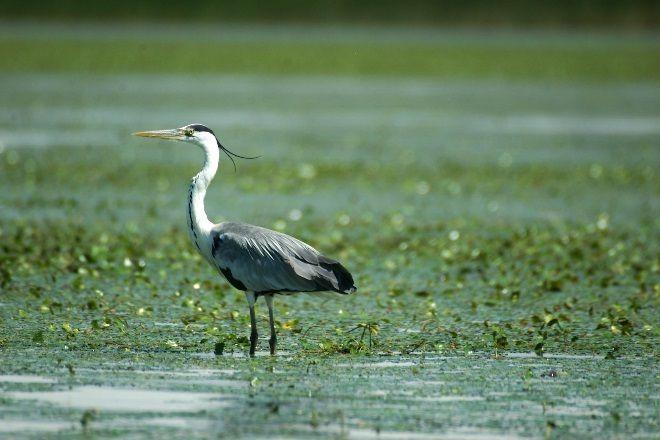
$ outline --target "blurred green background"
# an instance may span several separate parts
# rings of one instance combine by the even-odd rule
[[[446,0],[438,1],[420,0],[400,1],[384,0],[326,0],[228,1],[194,0],[164,3],[156,0],[131,1],[121,0],[108,2],[73,0],[46,2],[31,0],[4,0],[0,6],[0,14],[7,18],[63,19],[67,20],[90,19],[101,21],[116,19],[131,21],[147,20],[151,21],[166,20],[172,21],[197,20],[216,22],[262,22],[307,23],[312,22],[373,23],[488,26],[543,26],[566,27],[599,26],[622,27],[637,29],[651,28],[659,25],[660,9],[656,0],[562,0],[549,2],[517,0],[502,2],[478,0]]]

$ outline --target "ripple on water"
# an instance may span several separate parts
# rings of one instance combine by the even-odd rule
[[[70,422],[62,421],[52,421],[28,419],[2,419],[0,426],[0,433],[11,433],[50,432],[54,432],[69,429],[73,429],[76,425]]]
[[[126,375],[132,376],[136,375],[140,375],[151,380],[164,380],[170,383],[183,383],[188,385],[192,384],[214,386],[225,388],[243,388],[248,386],[249,381],[242,379],[233,378],[238,371],[234,369],[192,369],[181,371],[154,369],[134,370],[95,368],[83,368],[75,370],[81,375],[89,374],[96,375],[103,373],[110,373],[119,378],[123,378]]]
[[[394,368],[409,367],[414,366],[419,364],[419,362],[405,361],[385,360],[387,361],[382,361],[366,363],[339,363],[335,366],[343,368]]]
[[[42,376],[32,375],[0,375],[0,383],[54,383],[58,382],[55,379]]]
[[[187,417],[153,417],[155,418],[123,419],[98,420],[94,422],[94,427],[107,429],[126,428],[124,429],[141,428],[148,426],[163,427],[177,429],[200,431],[211,429],[218,429],[222,426],[217,420],[213,420]],[[62,420],[49,420],[35,418],[31,419],[2,419],[2,423],[0,423],[0,433],[4,434],[17,433],[37,433],[56,432],[68,430],[80,430],[80,424]]]
[[[554,359],[567,359],[578,360],[582,359],[587,360],[603,360],[605,356],[595,355],[580,355],[576,354],[554,353],[544,353],[542,357],[540,357],[533,352],[523,352],[517,353],[504,353],[503,356],[509,358],[520,358],[524,359],[529,358],[543,359],[541,358]]]
[[[94,408],[107,411],[158,412],[196,412],[211,408],[217,408],[230,406],[230,402],[222,395],[210,393],[179,392],[169,391],[158,391],[138,389],[127,389],[91,386],[83,386],[67,390],[40,392],[10,392],[5,395],[11,399],[32,400],[72,408]]]
[[[239,351],[228,353],[221,355],[217,355],[213,352],[203,352],[191,353],[190,356],[192,357],[204,359],[229,358],[248,358],[247,353]],[[287,358],[292,357],[292,352],[281,350],[283,351],[278,350],[277,355],[278,359]],[[256,357],[271,357],[270,352],[265,350],[258,350],[255,354]]]
[[[406,431],[387,431],[371,429],[345,427],[334,425],[327,425],[329,426],[315,428],[313,432],[318,432],[332,435],[336,435],[353,440],[392,440],[399,439],[422,440],[438,439],[439,438],[451,440],[457,439],[466,440],[483,440],[504,439],[513,440],[522,438],[512,433],[505,433],[483,429],[470,428],[449,430],[441,433],[429,433]],[[312,430],[310,427],[302,425],[295,425],[294,428],[303,432],[308,432]]]

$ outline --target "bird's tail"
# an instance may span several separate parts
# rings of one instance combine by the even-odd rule
[[[329,261],[321,261],[320,264],[323,268],[332,272],[337,280],[337,292],[344,294],[351,294],[356,292],[357,288],[354,284],[353,278],[350,272],[340,263],[330,259],[326,259]]]

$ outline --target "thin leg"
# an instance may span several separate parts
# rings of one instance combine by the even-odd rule
[[[250,343],[250,351],[249,353],[251,357],[255,356],[256,347],[258,339],[258,335],[257,328],[255,311],[254,307],[256,299],[254,292],[246,292],[246,298],[248,302],[250,313],[251,326]]]
[[[274,295],[270,294],[265,296],[265,300],[266,300],[269,311],[269,316],[271,336],[269,341],[270,347],[270,354],[273,356],[276,352],[276,348],[277,340],[275,327],[274,322],[273,299]]]

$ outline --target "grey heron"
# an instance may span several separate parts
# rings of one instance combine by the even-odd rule
[[[205,162],[200,172],[192,178],[188,194],[186,214],[190,239],[198,251],[234,288],[244,291],[249,306],[251,326],[250,343],[250,356],[254,356],[258,339],[255,311],[255,302],[262,295],[265,299],[269,311],[270,333],[270,354],[275,355],[277,341],[274,321],[273,300],[275,294],[290,294],[298,292],[314,292],[325,291],[346,294],[354,293],[356,289],[351,273],[339,262],[323,255],[311,246],[289,235],[246,223],[232,222],[212,223],[206,215],[204,201],[207,189],[217,172],[221,150],[233,161],[232,156],[245,158],[230,151],[222,145],[212,130],[202,124],[191,124],[179,128],[153,131],[144,131],[133,134],[137,136],[187,142],[201,147],[205,154]]]

